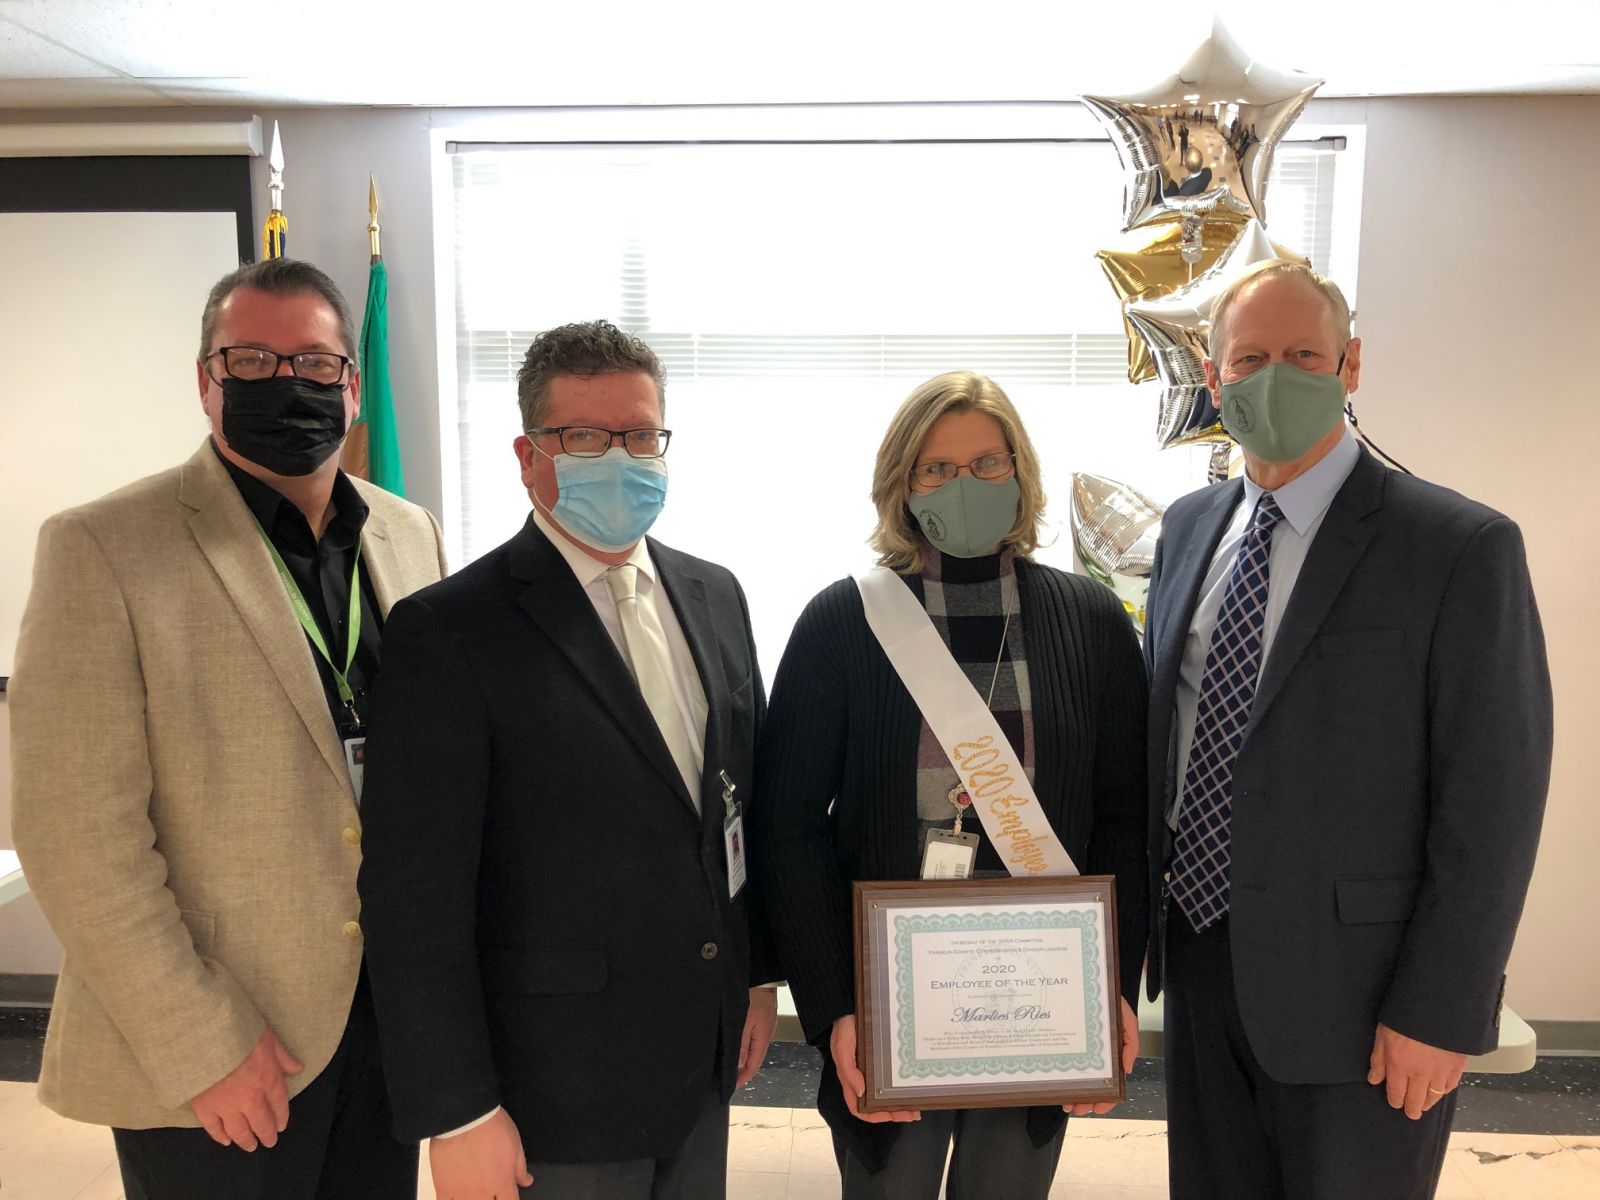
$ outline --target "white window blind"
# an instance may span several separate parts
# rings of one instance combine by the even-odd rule
[[[869,559],[865,541],[874,517],[868,498],[873,458],[891,413],[918,382],[948,369],[975,369],[993,377],[1018,405],[1043,462],[1057,540],[1040,557],[1071,567],[1066,508],[1072,471],[1090,470],[1128,482],[1165,501],[1204,483],[1205,450],[1155,448],[1155,385],[1129,386],[1119,305],[1092,254],[1118,243],[1122,175],[1109,142],[458,146],[452,155],[461,541],[468,561],[515,534],[530,508],[509,446],[519,429],[514,375],[536,331],[601,316],[645,338],[666,365],[666,425],[674,430],[667,510],[653,532],[664,541],[731,567],[745,585],[769,678],[797,612],[813,593]],[[1269,194],[1269,233],[1326,269],[1337,153],[1327,148],[1280,146]]]

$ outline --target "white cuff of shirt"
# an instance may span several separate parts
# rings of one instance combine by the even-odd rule
[[[448,1139],[470,1131],[486,1123],[503,1110],[498,1105],[496,1108],[465,1125],[442,1134],[434,1135],[434,1139]]]

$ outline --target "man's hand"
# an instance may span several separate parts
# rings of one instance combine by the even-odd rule
[[[855,1014],[850,1014],[836,1019],[830,1038],[830,1049],[849,1112],[858,1119],[871,1123],[920,1121],[920,1111],[910,1110],[865,1113],[858,1110],[858,1100],[865,1092],[865,1080],[857,1064],[857,1032]]]
[[[1132,1072],[1137,1057],[1140,1041],[1137,1016],[1126,1000],[1120,999],[1122,1067],[1125,1075]],[[1086,1103],[1062,1105],[1065,1112],[1079,1116],[1094,1114],[1102,1115],[1111,1111],[1118,1102],[1110,1101],[1090,1104]]]
[[[288,1052],[271,1028],[266,1028],[249,1054],[231,1073],[191,1099],[190,1105],[209,1136],[221,1146],[235,1145],[249,1153],[261,1145],[272,1148],[288,1122],[290,1112],[285,1077],[299,1074],[305,1067]]]
[[[748,1010],[741,1037],[735,1088],[742,1087],[756,1075],[763,1062],[774,1035],[777,1018],[777,991],[775,987],[750,988]]]
[[[528,1171],[521,1137],[511,1116],[502,1108],[485,1123],[470,1130],[447,1138],[433,1137],[428,1148],[437,1200],[516,1200],[520,1188],[532,1186],[533,1178]]]
[[[1403,1035],[1380,1023],[1377,1028],[1368,1075],[1369,1084],[1384,1084],[1390,1107],[1404,1110],[1409,1118],[1416,1120],[1459,1085],[1467,1055],[1431,1046]]]

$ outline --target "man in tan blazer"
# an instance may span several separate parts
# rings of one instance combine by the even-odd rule
[[[444,574],[440,531],[426,511],[340,472],[338,451],[360,404],[350,308],[327,275],[302,261],[274,260],[241,269],[217,283],[205,308],[197,380],[212,434],[187,463],[52,518],[43,526],[11,684],[14,838],[35,895],[66,950],[45,1047],[40,1099],[63,1116],[113,1127],[128,1200],[390,1200],[415,1194],[416,1149],[393,1140],[365,974],[356,878],[360,857],[359,793],[366,696],[378,669],[379,627],[391,604]]]

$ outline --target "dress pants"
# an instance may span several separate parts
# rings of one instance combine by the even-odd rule
[[[729,1106],[720,1096],[720,1086],[708,1089],[700,1116],[682,1146],[669,1158],[602,1163],[528,1163],[534,1184],[520,1191],[524,1200],[724,1200],[726,1193]]]
[[[396,1142],[382,1072],[371,997],[363,967],[344,1034],[328,1067],[290,1102],[290,1119],[276,1146],[247,1152],[237,1147],[217,1145],[203,1129],[171,1128],[112,1130],[127,1200],[414,1200],[417,1188],[418,1146]]]
[[[1323,1085],[1284,1085],[1266,1075],[1250,1049],[1237,1007],[1228,917],[1198,934],[1175,906],[1167,926],[1164,1035],[1168,1128],[1170,1197],[1175,1200],[1427,1200],[1435,1194],[1457,1100],[1453,1091],[1416,1122],[1388,1105],[1384,1086],[1360,1082]]]
[[[1046,1200],[1062,1150],[1065,1126],[1045,1146],[1035,1148],[1027,1130],[1028,1108],[1013,1108],[924,1111],[919,1121],[901,1124],[884,1169],[873,1174],[848,1152],[843,1141],[836,1133],[833,1140],[842,1182],[842,1200],[937,1200],[943,1179],[947,1200]],[[953,1136],[955,1142],[946,1180],[945,1167]]]

